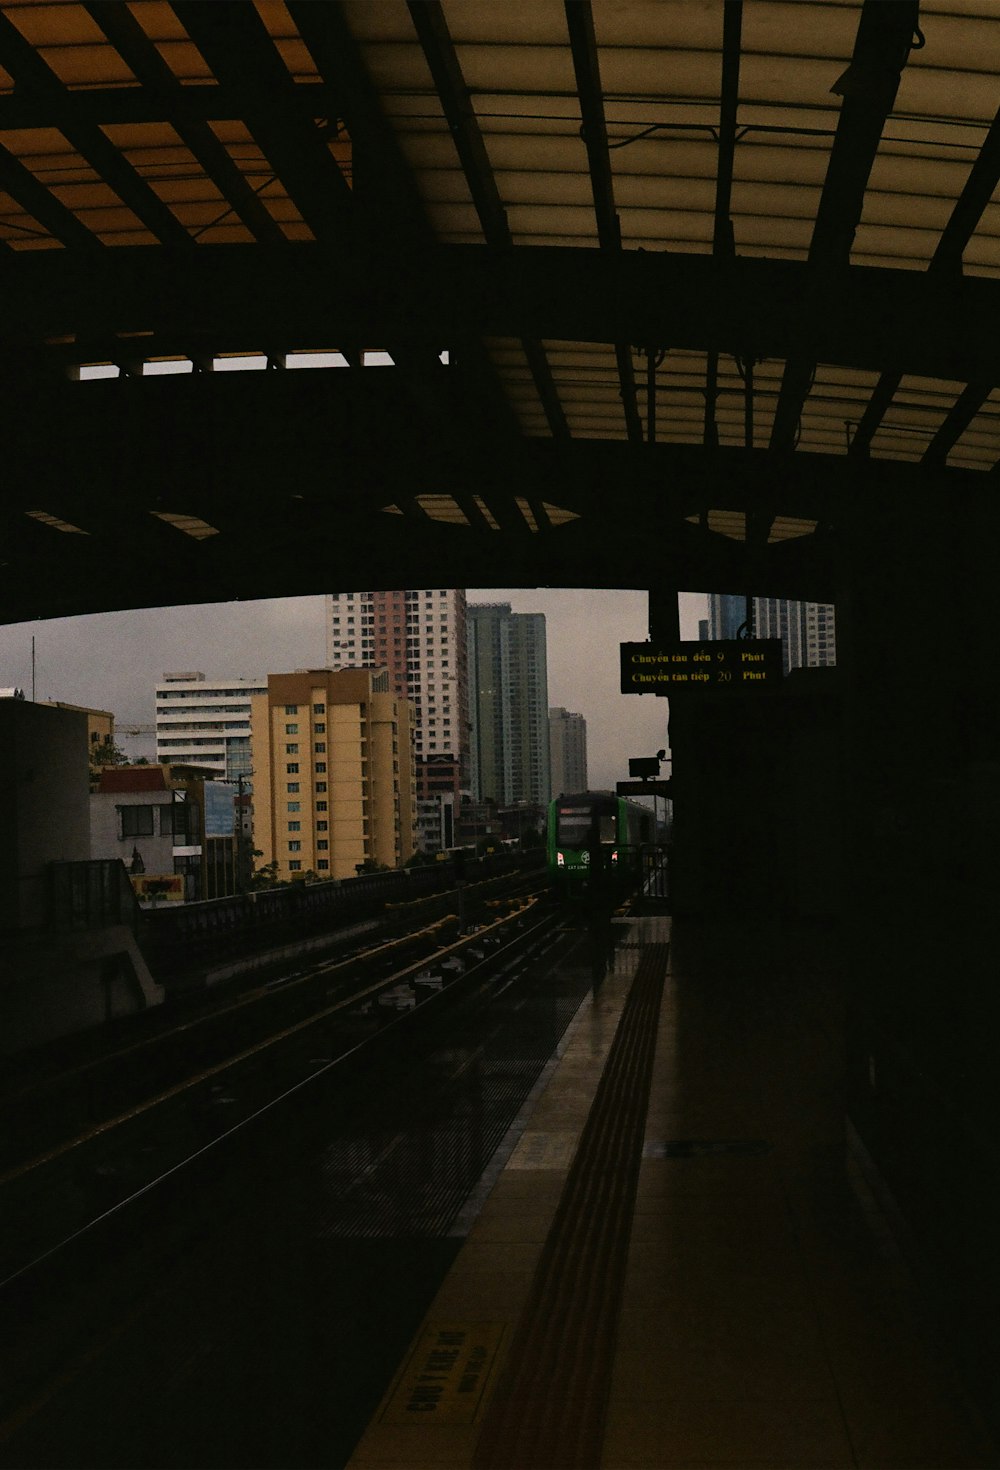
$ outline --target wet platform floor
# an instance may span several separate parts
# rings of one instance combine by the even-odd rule
[[[750,933],[648,917],[621,925],[613,969],[577,1013],[555,1070],[527,1116],[509,1158],[350,1463],[351,1470],[421,1470],[457,1466],[552,1470],[562,1465],[627,1470],[712,1466],[932,1470],[995,1466],[999,1456],[964,1392],[857,1158],[844,1120],[841,1085],[843,1027],[835,945],[826,933]],[[631,1175],[623,1187],[621,1161],[590,1146],[587,1131],[623,1029],[634,978],[651,947],[665,958],[652,1064],[645,1076],[636,1062],[630,1086],[642,1092],[643,1118]],[[572,1210],[590,1211],[589,1230],[566,1225]],[[610,1106],[626,1106],[620,1083]],[[600,1237],[601,1212],[615,1217]]]

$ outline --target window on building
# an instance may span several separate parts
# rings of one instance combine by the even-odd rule
[[[154,810],[153,806],[138,805],[120,807],[119,811],[121,815],[121,838],[140,836],[149,836],[153,835]]]
[[[326,730],[326,725],[323,723],[317,722],[314,727],[314,733],[319,734],[325,734]]]
[[[324,839],[319,839],[316,844],[318,850],[328,850],[329,846],[328,840]]]
[[[301,809],[301,803],[298,801],[289,801],[287,804],[287,811],[292,812],[299,812]]]
[[[288,794],[298,793],[300,789],[300,782],[289,782],[286,787]]]
[[[329,869],[329,861],[326,859],[319,859],[316,866],[318,870],[325,870]]]
[[[325,754],[326,752],[326,746],[325,742],[319,742],[314,744],[314,753]]]
[[[286,765],[286,774],[293,775],[299,774],[299,763],[290,763]]]
[[[287,704],[284,707],[284,711],[285,715],[298,715],[298,707],[296,703],[291,705]]]
[[[313,711],[315,715],[321,715],[325,714],[326,710],[325,704],[321,703],[318,703],[313,705]]]
[[[302,847],[301,840],[291,840],[288,844],[288,850],[294,852],[301,851]]]
[[[327,783],[324,781],[319,781],[315,783],[315,789],[317,793],[327,793]],[[322,809],[325,809],[325,804],[324,802]],[[317,807],[321,804],[317,803]]]
[[[301,860],[289,860],[288,866],[290,871],[300,871],[302,866]]]
[[[286,744],[285,751],[286,755],[299,754],[299,747],[297,743]]]
[[[317,773],[326,773],[327,767],[325,762],[316,762],[315,769]]]
[[[285,723],[285,735],[297,735],[299,732],[299,728],[297,723]]]
[[[301,822],[298,820],[289,820],[288,825],[288,831],[301,831]]]
[[[316,810],[325,812],[328,808],[326,800],[316,801]]]
[[[328,821],[324,820],[317,820],[316,827],[317,831],[322,831],[324,832],[328,830]]]

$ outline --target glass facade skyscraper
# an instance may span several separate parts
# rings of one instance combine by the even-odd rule
[[[550,797],[550,773],[545,616],[538,613],[513,613],[509,603],[468,605],[468,653],[472,789],[476,801],[492,800],[503,806],[520,802],[545,805]]]

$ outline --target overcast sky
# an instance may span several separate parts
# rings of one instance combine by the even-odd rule
[[[203,671],[208,677],[255,676],[325,665],[324,598],[310,597],[131,611],[0,627],[0,687],[20,686],[32,697],[31,642],[35,638],[35,686],[37,699],[53,699],[112,711],[119,725],[154,723],[154,685],[166,671]],[[654,696],[622,695],[619,691],[619,643],[646,638],[648,594],[638,591],[603,591],[543,588],[535,589],[468,589],[469,602],[506,601],[517,612],[543,612],[547,619],[548,703],[584,714],[588,726],[589,782],[593,788],[609,787],[628,776],[628,756],[653,754],[666,743],[666,702]],[[681,637],[697,638],[697,618],[705,616],[705,596],[687,593],[681,597]],[[119,742],[133,758],[155,756],[155,743],[150,739],[122,737]]]

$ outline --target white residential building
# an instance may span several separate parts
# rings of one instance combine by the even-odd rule
[[[165,764],[193,764],[210,769],[224,779],[232,780],[251,771],[250,716],[252,695],[267,693],[267,680],[232,679],[208,681],[202,672],[166,673],[156,687],[156,760]]]

